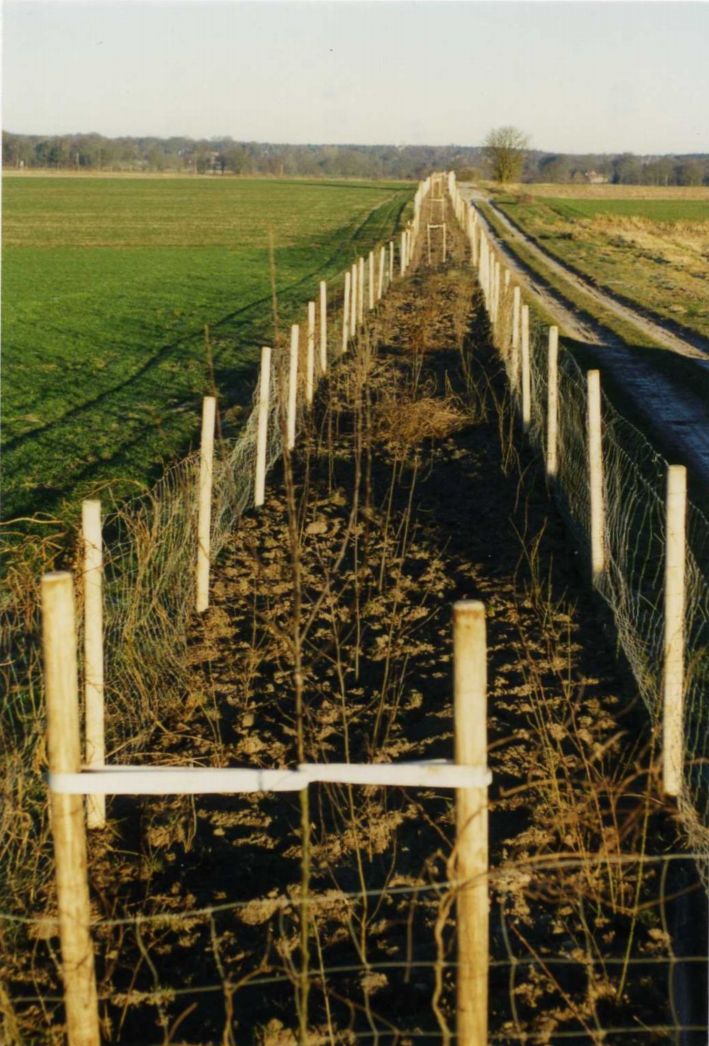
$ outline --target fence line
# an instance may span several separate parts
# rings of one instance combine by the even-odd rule
[[[477,268],[480,286],[491,323],[497,307],[503,310],[493,328],[493,339],[506,368],[510,388],[531,444],[540,451],[556,497],[582,549],[587,553],[594,585],[611,610],[621,645],[656,730],[662,739],[664,793],[677,797],[682,820],[694,849],[705,855],[699,869],[709,881],[709,578],[709,522],[681,489],[684,473],[657,454],[646,438],[617,411],[602,392],[600,372],[591,370],[586,378],[571,352],[558,350],[558,328],[535,323],[527,350],[523,296],[473,205],[467,206],[460,224],[469,241],[470,263]],[[501,302],[496,306],[490,274],[491,257],[505,269]],[[453,184],[454,201],[463,198]]]
[[[156,568],[158,564],[165,564],[165,549],[160,546],[167,530],[170,542],[177,542],[188,534],[193,539],[181,548],[182,557],[197,553],[198,571],[217,554],[235,520],[250,500],[250,490],[257,505],[264,502],[267,471],[282,452],[282,434],[285,427],[288,445],[292,437],[294,447],[306,408],[313,396],[308,394],[308,381],[316,382],[319,376],[311,371],[310,361],[315,358],[315,346],[310,344],[317,328],[316,318],[309,308],[305,363],[303,367],[303,354],[298,325],[294,325],[291,337],[291,351],[287,373],[282,360],[274,367],[269,352],[264,371],[264,354],[254,407],[240,439],[230,448],[222,448],[216,459],[209,462],[211,526],[207,526],[206,543],[201,507],[197,520],[194,500],[178,504],[182,492],[199,490],[203,498],[205,483],[202,477],[209,454],[203,451],[198,459],[195,454],[174,468],[162,482],[157,491],[139,504],[136,516],[130,519],[126,509],[117,518],[126,525],[128,536],[139,534],[142,540],[148,534],[150,553],[147,561],[139,556],[137,545],[131,546],[129,540],[109,554],[109,564],[113,571],[106,593],[111,631],[108,658],[119,654],[121,640],[130,635],[139,649],[145,650],[141,643],[153,641],[156,622],[129,598],[123,602],[116,596],[131,594],[140,601],[149,593],[144,605],[154,603],[155,595],[152,585],[159,580],[161,593],[167,593],[166,581]],[[487,971],[489,963],[487,936],[488,876],[486,826],[487,805],[486,790],[482,783],[473,783],[472,768],[484,766],[486,759],[484,740],[485,726],[484,697],[485,692],[484,623],[481,606],[477,604],[473,614],[469,605],[459,607],[455,628],[463,630],[466,617],[476,635],[465,640],[458,631],[454,666],[456,673],[456,759],[460,772],[468,772],[469,776],[454,776],[453,767],[439,766],[439,787],[457,787],[457,819],[459,838],[463,843],[469,833],[475,841],[467,855],[464,845],[459,847],[457,876],[453,882],[458,894],[458,918],[463,927],[476,927],[472,932],[459,932],[458,963],[445,961],[444,967],[458,970],[458,1041],[468,1046],[481,1046],[488,1041],[487,1022]],[[103,781],[103,792],[99,787],[102,771],[81,771],[80,762],[72,734],[68,741],[70,759],[52,759],[59,747],[51,739],[66,735],[66,723],[73,727],[73,712],[70,708],[63,727],[56,726],[61,717],[56,711],[63,701],[78,707],[77,681],[70,685],[67,681],[71,670],[70,657],[62,669],[64,681],[54,694],[50,725],[50,761],[54,834],[60,845],[66,834],[66,824],[75,825],[75,809],[80,806],[79,794],[102,795],[116,788],[115,776],[137,774],[137,769],[125,766],[115,768],[114,779]],[[543,446],[551,430],[543,414],[543,402],[548,404],[548,388],[539,371],[539,348],[530,342],[528,305],[521,308],[520,353],[516,374],[521,374],[521,387],[514,386],[515,395],[528,405],[528,427],[531,440]],[[93,1046],[99,1042],[98,1025],[91,1016],[96,1004],[95,982],[92,990],[87,984],[94,971],[86,962],[86,940],[82,939],[82,962],[72,964],[71,956],[79,952],[65,952],[65,937],[62,929],[62,948],[66,972],[72,971],[66,982],[74,985],[74,1003],[69,1002],[69,990],[66,995],[70,1045]],[[501,339],[508,328],[509,280],[501,281],[501,267],[486,239],[481,236],[480,247],[476,252],[484,269],[484,291],[489,308],[494,312],[496,338]],[[345,276],[345,290],[342,309],[342,353],[347,349],[347,334],[355,336],[363,321],[364,283],[364,259],[359,259]],[[430,179],[419,187],[415,201],[414,219],[402,234],[400,252],[400,272],[405,274],[411,263],[420,220],[421,204],[430,188]],[[455,179],[449,175],[448,186],[458,220],[474,242],[476,231],[468,216],[468,210],[456,193]],[[570,444],[563,439],[570,423],[566,417],[565,389],[562,409],[559,410],[559,457],[565,468],[569,468],[567,453]],[[90,923],[90,911],[75,908],[82,903],[83,892],[73,890],[73,922],[85,935]],[[316,773],[327,773],[326,768],[301,768],[290,773],[302,775],[291,783],[301,789],[304,781],[321,780]],[[376,780],[368,778],[366,783],[388,784],[387,773],[398,783],[397,772],[402,770],[402,766],[376,767]],[[47,649],[63,650],[65,660],[70,646],[65,613],[61,643],[46,639]],[[419,765],[409,765],[410,781],[415,784],[423,780],[430,784],[427,774],[437,772]],[[332,768],[333,779],[351,780],[358,767]],[[175,602],[175,593],[169,606],[176,611],[176,621],[185,621],[190,608]],[[140,768],[139,773],[157,778],[177,771]],[[369,256],[369,294],[371,303],[374,283],[373,254]],[[126,677],[121,675],[119,671],[115,680],[109,679],[109,688],[116,693]],[[47,593],[56,591],[59,581],[55,574],[45,581]],[[197,774],[238,773],[231,771],[189,769]],[[671,632],[672,641],[666,640],[676,654],[678,629]],[[127,584],[126,566],[132,570],[129,580],[136,586],[132,591],[121,587]],[[467,720],[467,714],[477,707],[474,729]],[[560,468],[559,489],[565,492],[565,470]],[[71,586],[65,575],[64,586],[65,598],[70,598]],[[281,424],[285,402],[288,402],[287,426]],[[393,243],[390,252],[390,282],[393,269]],[[587,403],[582,382],[579,403]],[[235,777],[225,790],[237,791]],[[450,784],[445,784],[445,769],[451,770]],[[321,311],[326,311],[321,283]],[[60,922],[65,909],[60,895]],[[73,866],[71,882],[75,884],[77,869]],[[584,427],[582,412],[580,430],[582,444]],[[583,498],[583,482],[579,481],[579,497]],[[608,404],[603,404],[608,428]],[[254,787],[265,788],[263,781],[256,781]],[[516,958],[509,960],[513,966],[523,960]],[[673,576],[679,576],[675,558]],[[165,641],[161,634],[157,642],[157,648]],[[172,562],[169,577],[176,577]],[[267,788],[272,789],[275,784],[269,779]],[[322,354],[323,339],[321,334],[319,350]],[[327,345],[321,358],[327,360]],[[583,455],[580,464],[575,468],[583,470]],[[71,979],[77,972],[82,980]],[[525,365],[525,326],[527,344]],[[168,776],[164,776],[163,787],[167,785]],[[458,726],[465,720],[465,731]],[[82,849],[74,847],[73,856]],[[466,673],[463,667],[470,658]],[[562,364],[562,372],[566,377],[566,368]],[[383,267],[380,263],[380,285]],[[585,496],[590,505],[590,492]],[[451,884],[441,883],[439,889]],[[133,777],[134,787],[139,778]],[[348,320],[354,325],[348,328]]]

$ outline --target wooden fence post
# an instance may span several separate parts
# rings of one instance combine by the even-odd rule
[[[683,774],[684,731],[683,727],[684,711],[685,581],[687,489],[686,467],[672,464],[667,471],[664,618],[663,729],[663,790],[666,795],[676,797],[681,793]]]
[[[315,366],[315,301],[308,302],[307,317],[306,367],[306,376],[305,399],[308,406],[312,405],[314,390]]]
[[[342,335],[341,352],[344,354],[347,350],[349,334],[349,325],[350,289],[351,275],[349,271],[345,273],[343,307]]]
[[[548,338],[547,410],[547,434],[546,473],[548,480],[552,481],[556,479],[558,468],[558,390],[559,386],[558,369],[558,326],[550,326]]]
[[[364,317],[364,304],[365,282],[365,270],[364,257],[358,258],[358,286],[357,317],[358,325],[362,325]]]
[[[512,348],[515,353],[519,350],[520,340],[520,323],[521,301],[521,294],[519,286],[513,287],[513,302],[512,325]]]
[[[587,374],[587,422],[590,519],[591,568],[593,583],[598,584],[605,571],[605,517],[601,417],[600,371],[591,369]]]
[[[87,872],[87,853],[82,796],[50,793],[50,819],[55,855],[58,911],[68,1046],[99,1046],[100,1040],[93,948],[90,932],[90,907]],[[44,674],[47,714],[48,761],[50,774],[78,773],[81,767],[77,659],[74,598],[72,576],[67,572],[44,574],[41,586]]]
[[[487,787],[456,790],[456,878],[459,884],[457,898],[458,964],[457,997],[457,1043],[461,1046],[487,1046],[489,938]],[[455,762],[464,765],[487,766],[486,680],[487,664],[484,605],[477,601],[458,601],[453,608]]]
[[[257,508],[264,504],[265,496],[265,488],[270,391],[271,347],[263,346],[261,352],[261,361],[258,406],[258,417],[254,503]]]
[[[512,299],[511,346],[511,352],[510,383],[514,396],[518,396],[521,365],[520,360],[521,325],[521,292],[518,286],[514,285]]]
[[[357,262],[353,262],[351,270],[351,294],[350,317],[350,338],[354,338],[357,330],[358,310],[358,269]]]
[[[296,436],[297,406],[298,367],[299,361],[299,325],[291,325],[291,332],[289,366],[289,377],[287,411],[287,450],[292,451],[295,447]]]
[[[529,305],[523,304],[521,312],[521,362],[522,376],[521,391],[523,432],[528,433],[531,423],[531,371],[529,325]]]
[[[494,325],[496,326],[498,322],[500,301],[500,283],[501,267],[499,262],[493,257],[493,270],[492,319]]]
[[[101,501],[95,500],[83,500],[82,507],[84,621],[85,729],[86,767],[93,768],[103,766],[105,761],[103,616],[103,571]],[[105,827],[105,796],[88,796],[87,801],[87,824],[90,829]]]
[[[394,273],[394,255],[395,247],[393,239],[389,244],[389,284],[393,283]]]
[[[196,584],[196,609],[198,613],[204,612],[209,606],[211,514],[214,436],[215,426],[216,399],[212,397],[204,397],[203,402],[198,496],[198,538]]]
[[[328,348],[327,325],[327,285],[326,281],[320,281],[319,287],[320,307],[320,338],[319,342],[320,358],[320,368],[323,375],[327,372],[328,364]]]
[[[380,252],[377,300],[381,300],[383,295],[386,260],[386,251],[385,247],[381,247]]]
[[[403,276],[405,273],[406,264],[405,253],[405,233],[402,231],[400,238],[400,276]]]
[[[368,258],[368,308],[370,312],[374,309],[375,301],[375,276],[374,251],[370,250]]]

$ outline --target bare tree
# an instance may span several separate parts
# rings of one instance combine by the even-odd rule
[[[484,143],[484,149],[494,180],[502,184],[518,180],[523,168],[528,141],[527,136],[517,128],[509,126],[505,126],[489,131]]]

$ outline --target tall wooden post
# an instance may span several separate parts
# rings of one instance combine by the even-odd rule
[[[291,332],[289,366],[289,377],[287,411],[287,448],[290,452],[294,449],[296,440],[297,406],[298,368],[299,360],[299,325],[291,325]]]
[[[204,397],[203,402],[200,458],[198,498],[198,539],[196,581],[196,609],[198,613],[204,612],[209,605],[210,561],[211,515],[214,435],[215,427],[216,399],[212,397]]]
[[[90,768],[103,767],[105,760],[104,719],[104,661],[103,638],[103,568],[101,502],[97,500],[84,500],[82,504],[84,618],[85,731],[86,766]],[[105,827],[105,796],[88,796],[87,801],[87,824],[90,829]]]
[[[306,365],[306,376],[305,397],[308,407],[312,404],[314,392],[315,364],[315,301],[308,302],[307,319]]]
[[[492,272],[493,276],[492,283],[493,288],[492,299],[492,323],[496,326],[498,322],[500,298],[500,263],[495,259],[493,254],[492,267]]]
[[[521,294],[519,286],[514,286],[513,291],[512,336],[511,338],[513,353],[518,351],[520,343],[520,323],[521,301]]]
[[[400,238],[400,276],[404,276],[406,268],[405,247],[405,233],[402,231]]]
[[[385,247],[381,247],[380,252],[378,283],[377,300],[381,300],[383,295],[386,260],[386,251]]]
[[[369,311],[374,310],[375,300],[375,276],[374,251],[370,250],[368,257],[368,307]]]
[[[523,429],[525,433],[529,431],[531,423],[531,371],[529,325],[529,305],[523,304],[521,314],[522,325],[521,340],[521,359],[522,381],[521,385],[522,419]]]
[[[594,585],[599,583],[605,571],[605,516],[601,421],[601,407],[600,374],[599,370],[590,370],[587,374],[587,422],[590,518],[591,568]]]
[[[350,338],[354,338],[357,330],[358,316],[358,269],[357,262],[353,262],[351,270],[351,294],[350,317]]]
[[[551,481],[555,480],[558,472],[558,391],[559,387],[558,368],[558,326],[549,327],[548,344],[547,406],[547,429],[546,472],[547,478]]]
[[[521,327],[521,294],[519,286],[513,287],[512,306],[510,382],[514,396],[518,395],[521,366],[520,361]]]
[[[389,284],[393,283],[394,273],[394,256],[395,248],[394,241],[390,241],[389,246]]]
[[[322,374],[327,373],[328,361],[327,310],[327,285],[326,281],[320,281],[319,288],[320,314],[320,336],[319,340],[320,362],[320,369]]]
[[[457,1043],[461,1046],[487,1046],[489,937],[487,787],[456,790],[456,878],[459,883],[457,898],[458,960],[457,1003]],[[487,766],[486,686],[487,664],[484,605],[477,601],[458,601],[453,608],[454,691],[455,717],[455,762],[462,765]]]
[[[261,507],[264,503],[267,454],[268,425],[270,397],[271,347],[263,346],[261,352],[261,359],[258,406],[258,419],[254,502],[256,508]]]
[[[90,906],[87,873],[86,837],[82,796],[58,794],[50,791],[50,818],[55,854],[58,911],[68,1046],[99,1046],[100,1042],[93,948],[90,932]],[[41,586],[44,674],[47,714],[48,759],[50,775],[79,772],[81,768],[77,658],[74,599],[72,577],[67,571],[43,575]]]
[[[357,314],[358,325],[362,325],[364,317],[364,303],[365,281],[365,270],[364,257],[358,258],[358,291]]]
[[[663,788],[666,795],[677,797],[681,792],[683,780],[684,731],[683,727],[684,711],[685,582],[686,540],[687,482],[685,466],[673,465],[668,467],[667,478],[664,618],[663,729]]]
[[[342,331],[341,352],[344,354],[347,350],[349,335],[349,314],[351,290],[350,289],[351,275],[349,271],[345,273],[343,306]]]

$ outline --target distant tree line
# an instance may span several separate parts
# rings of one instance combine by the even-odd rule
[[[574,155],[534,152],[527,155],[523,180],[534,182],[607,182],[617,184],[638,184],[667,186],[671,185],[686,186],[709,185],[709,154],[642,156],[631,153]]]
[[[34,168],[91,171],[179,172],[209,174],[371,178],[420,179],[433,170],[466,165],[479,161],[481,151],[469,148],[414,146],[302,145],[238,142],[230,138],[207,139],[139,137],[108,138],[95,134],[52,136],[23,135],[3,132],[3,167],[8,168]]]
[[[185,137],[131,137],[109,138],[96,134],[45,136],[3,132],[3,166],[7,169],[45,169],[91,171],[173,172],[220,175],[252,175],[405,179],[420,179],[434,170],[455,169],[461,177],[484,178],[491,172],[484,147],[441,146],[347,145],[298,145],[238,142],[229,137],[197,140]],[[559,154],[527,149],[522,176],[523,182],[602,182],[659,185],[709,185],[709,154],[646,156],[631,154]]]

